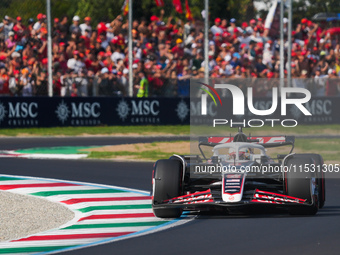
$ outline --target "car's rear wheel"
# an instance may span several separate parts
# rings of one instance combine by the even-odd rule
[[[315,215],[318,210],[318,198],[314,191],[315,187],[316,177],[315,173],[309,171],[305,171],[305,164],[312,165],[314,162],[312,158],[302,154],[297,154],[290,157],[286,160],[285,165],[291,170],[286,173],[286,194],[289,196],[305,199],[308,205],[294,205],[289,209],[289,213],[293,215]]]
[[[155,165],[155,169],[153,181],[153,211],[156,216],[162,218],[176,218],[182,215],[182,208],[157,208],[157,204],[162,204],[165,200],[180,196],[182,188],[182,166],[180,161],[176,160],[158,160]]]

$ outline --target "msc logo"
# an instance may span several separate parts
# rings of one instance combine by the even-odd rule
[[[72,117],[75,118],[91,118],[89,117],[98,118],[100,115],[100,104],[97,102],[91,103],[85,102],[87,103],[82,103],[82,102],[77,104],[72,102],[71,104],[72,108]]]
[[[159,113],[159,101],[157,100],[151,100],[153,101],[145,100],[140,100],[138,103],[134,100],[131,101],[132,105],[132,111],[131,115],[139,115],[143,116],[151,114],[154,116],[158,115]]]
[[[118,104],[116,108],[118,115],[123,122],[126,120],[132,123],[160,123],[160,116],[159,118],[160,111],[160,102],[157,100],[126,100],[122,99]]]
[[[80,103],[71,102],[71,107],[69,108],[68,104],[63,101],[65,100],[62,100],[57,107],[55,113],[56,113],[58,118],[63,124],[67,121],[70,116],[72,120],[76,119],[91,120],[97,119],[99,118],[101,114],[100,109],[101,111],[101,107],[99,102],[92,102],[94,103],[86,102],[78,102]],[[73,124],[71,120],[71,124],[78,125],[93,125],[97,123],[97,121],[81,122],[74,122]]]
[[[38,114],[37,109],[38,111],[38,104],[34,102],[30,103],[25,102],[13,104],[14,103],[9,102],[8,107],[9,105],[9,113],[8,117],[11,118],[36,118]]]
[[[0,102],[0,124],[4,121],[6,121],[8,126],[37,126],[39,121],[38,114],[39,116],[39,110],[38,103],[36,102],[12,102],[4,103]]]
[[[0,101],[0,124],[5,117],[7,112],[5,107]]]

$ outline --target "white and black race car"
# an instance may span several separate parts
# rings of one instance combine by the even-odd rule
[[[313,215],[317,213],[318,209],[323,207],[325,202],[325,182],[322,156],[318,154],[297,154],[293,153],[295,137],[290,136],[247,137],[240,128],[235,137],[205,137],[199,139],[199,148],[202,155],[195,155],[185,156],[175,155],[165,160],[158,160],[154,165],[152,177],[152,205],[154,214],[158,217],[165,218],[171,218],[178,217],[182,214],[183,210],[198,211],[220,209],[225,209],[229,211],[242,209],[265,204],[271,206],[287,208],[289,213],[295,215]],[[267,148],[291,145],[291,151],[287,154],[281,154],[274,158],[269,157],[266,152]],[[202,150],[203,146],[212,146],[212,156],[208,158]]]

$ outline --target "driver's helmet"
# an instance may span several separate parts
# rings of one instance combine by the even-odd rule
[[[251,153],[252,155],[252,149],[247,147],[245,147],[240,149],[239,150],[239,160],[249,160],[250,158]],[[227,159],[235,159],[236,157],[236,152],[234,148],[230,148],[229,150],[229,154],[227,155]]]

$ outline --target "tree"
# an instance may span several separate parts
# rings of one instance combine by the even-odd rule
[[[13,18],[16,18],[17,16],[21,16],[25,24],[29,18],[34,18],[36,19],[37,14],[40,13],[46,13],[46,1],[42,0],[31,1],[13,0],[9,1],[5,0],[6,1],[2,0],[0,2],[1,17],[3,17],[7,15]]]
[[[122,7],[124,3],[124,0],[110,0],[112,1],[104,0],[78,0],[77,9],[76,14],[83,18],[87,16],[91,17],[93,21],[93,23],[97,23],[101,21],[108,22],[112,21],[117,15],[122,14]],[[137,2],[139,1],[134,1],[134,5]]]
[[[255,12],[253,2],[253,0],[209,0],[209,12],[210,22],[213,23],[213,21],[216,17],[225,18],[229,20],[231,18],[235,18],[241,21],[242,20],[248,21],[255,17]],[[134,1],[134,18],[139,19],[142,17],[148,18],[147,19],[153,15],[159,15],[161,9],[157,7],[154,0],[144,0],[142,1]],[[188,2],[194,18],[202,19],[201,12],[204,8],[204,0],[189,0]],[[164,6],[165,16],[171,15],[185,20],[185,13],[181,14],[177,14],[172,4],[172,0],[164,0]],[[183,6],[184,8],[184,1],[182,1]]]

